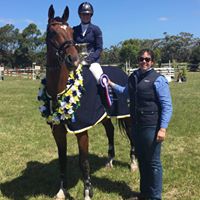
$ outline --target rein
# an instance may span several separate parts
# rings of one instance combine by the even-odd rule
[[[58,100],[60,96],[67,92],[69,89],[70,91],[70,89],[73,85],[72,84],[67,88],[66,88],[61,92],[56,95],[56,100]],[[48,94],[47,89],[46,91],[46,95],[51,102],[52,100],[53,99],[51,95]]]
[[[48,40],[54,48],[55,50],[56,48],[56,55],[60,57],[64,54],[64,50],[65,50],[71,46],[75,46],[75,42],[72,40],[66,40],[62,45],[61,43],[60,47],[57,47],[51,39]]]

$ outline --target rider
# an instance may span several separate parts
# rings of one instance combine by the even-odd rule
[[[101,85],[104,89],[104,94],[105,92],[106,98],[107,106],[111,106],[112,103],[110,97],[108,89],[108,79],[107,75],[104,74],[102,69],[99,63],[100,57],[100,55],[103,49],[103,43],[102,32],[99,27],[91,23],[91,19],[93,15],[94,12],[93,7],[90,3],[86,2],[84,2],[79,6],[78,11],[78,13],[81,20],[81,23],[77,26],[73,27],[74,31],[74,39],[77,44],[83,44],[87,43],[87,51],[88,55],[87,56],[82,63],[83,65],[87,65],[97,81],[97,83]]]

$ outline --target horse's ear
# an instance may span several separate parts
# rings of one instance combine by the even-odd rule
[[[66,7],[63,14],[62,18],[64,22],[68,22],[67,21],[69,17],[69,9],[67,5]]]
[[[51,5],[49,8],[48,13],[48,21],[50,22],[54,17],[55,12],[52,4]]]

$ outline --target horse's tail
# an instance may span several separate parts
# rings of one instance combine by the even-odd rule
[[[118,126],[121,133],[127,135],[127,133],[130,133],[131,129],[131,124],[130,117],[126,118],[119,118],[118,121]]]

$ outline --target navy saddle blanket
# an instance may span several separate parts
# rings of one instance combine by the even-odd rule
[[[85,90],[81,98],[80,103],[80,107],[76,111],[74,116],[75,116],[74,120],[67,123],[68,131],[71,132],[78,133],[88,129],[103,119],[106,115],[112,117],[121,117],[121,118],[129,116],[129,109],[126,97],[122,94],[116,94],[112,88],[113,99],[113,103],[111,107],[106,107],[105,100],[103,96],[102,87],[98,85],[96,80],[90,70],[85,66],[83,66],[83,82]],[[104,73],[107,74],[110,79],[114,82],[120,85],[124,86],[127,84],[128,78],[127,74],[122,70],[120,68],[108,66],[109,67],[102,67]]]

